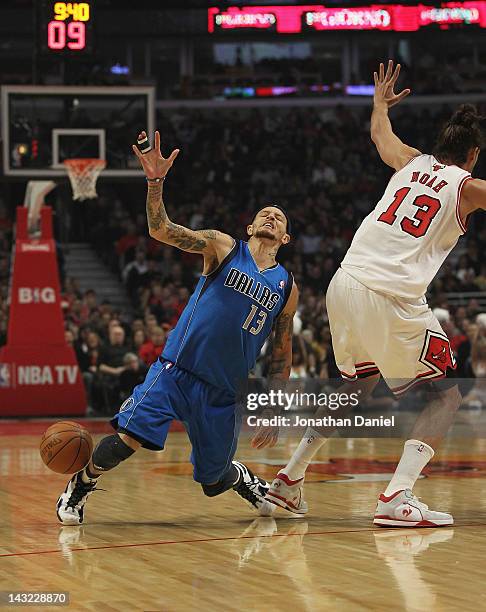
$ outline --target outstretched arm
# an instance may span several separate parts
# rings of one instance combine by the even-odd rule
[[[230,236],[216,230],[193,230],[172,222],[168,217],[163,200],[163,180],[170,169],[180,150],[176,148],[166,160],[160,153],[160,133],[155,131],[155,147],[143,155],[134,144],[133,151],[139,159],[148,181],[146,205],[147,219],[150,236],[159,241],[179,248],[187,252],[201,253],[204,258],[204,274],[210,273],[220,263],[233,247],[234,241]],[[145,137],[145,132],[141,132],[139,139]]]
[[[293,320],[297,309],[299,293],[296,284],[294,283],[288,300],[284,309],[277,319],[275,326],[275,333],[270,365],[268,376],[270,387],[281,386],[281,381],[285,381],[289,379],[292,363],[292,352]],[[254,436],[252,440],[252,444],[253,448],[274,447],[278,439],[278,428],[272,427],[261,427]]]
[[[394,94],[394,87],[400,72],[400,63],[393,71],[393,61],[389,60],[386,75],[383,63],[380,62],[379,73],[374,73],[375,90],[373,110],[371,120],[371,138],[375,145],[382,160],[397,171],[401,169],[413,158],[421,154],[418,150],[403,143],[393,131],[388,114],[388,109],[397,104],[409,94],[410,90],[406,89],[398,94]]]
[[[462,223],[466,228],[468,216],[477,210],[486,210],[486,181],[481,179],[471,178],[465,181],[462,188],[459,206],[459,212]]]

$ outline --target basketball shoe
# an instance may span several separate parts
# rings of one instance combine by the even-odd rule
[[[308,505],[303,496],[303,490],[304,478],[293,481],[284,472],[279,472],[271,484],[267,493],[266,499],[276,505],[296,514],[306,514],[308,511]]]
[[[270,516],[274,510],[274,506],[264,498],[269,488],[268,482],[258,477],[246,466],[242,463],[237,461],[232,461],[233,465],[238,471],[240,476],[237,482],[233,487],[233,490],[257,511],[262,516]]]
[[[58,518],[63,525],[79,525],[83,523],[84,515],[84,506],[88,497],[96,488],[98,482],[84,483],[81,477],[82,472],[77,472],[68,483],[65,490],[58,499],[57,506],[57,514]]]
[[[382,527],[431,527],[448,526],[453,525],[453,518],[450,514],[429,510],[428,506],[420,501],[409,489],[396,492],[387,498],[383,493],[379,497],[373,523]]]

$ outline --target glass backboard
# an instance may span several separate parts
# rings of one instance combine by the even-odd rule
[[[31,178],[65,176],[65,170],[62,163],[65,158],[105,158],[107,163],[102,176],[111,177],[141,176],[141,171],[131,147],[141,129],[152,135],[155,128],[154,87],[79,87],[3,86],[1,90],[2,110],[3,168],[5,175]]]

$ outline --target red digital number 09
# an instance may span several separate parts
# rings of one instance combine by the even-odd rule
[[[63,21],[51,21],[48,25],[48,48],[55,50],[63,50],[66,46],[72,50],[80,50],[84,49],[86,44],[85,31],[85,24],[81,22],[70,22],[66,25]]]

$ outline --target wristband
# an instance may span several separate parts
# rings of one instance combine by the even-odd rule
[[[164,175],[163,177],[155,178],[151,178],[145,177],[148,184],[155,184],[162,183],[165,179],[166,178]]]

